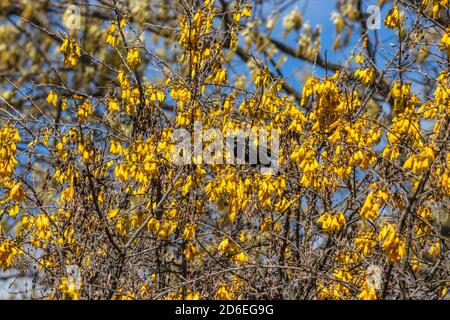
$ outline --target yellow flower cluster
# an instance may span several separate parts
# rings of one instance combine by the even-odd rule
[[[406,141],[410,140],[415,147],[422,147],[423,143],[421,139],[421,135],[420,118],[417,113],[413,108],[407,108],[404,112],[397,114],[392,121],[393,122],[389,132],[387,133],[387,137],[389,141],[392,145],[396,145],[401,141]]]
[[[215,294],[215,298],[219,300],[232,300],[233,298],[233,296],[228,287],[225,283],[222,283],[217,290]]]
[[[390,92],[394,100],[394,110],[393,110],[395,114],[402,113],[408,107],[412,108],[410,107],[414,106],[410,103],[416,100],[416,98],[412,99],[410,98],[411,90],[411,82],[405,83],[403,85],[396,81],[395,80],[392,87]]]
[[[116,26],[115,22],[111,22],[110,26],[110,30],[107,33],[106,43],[110,45],[111,45],[111,47],[115,48],[119,42],[119,35],[117,31],[116,30]]]
[[[206,10],[197,10],[190,24],[186,16],[182,16],[180,20],[180,30],[181,32],[179,40],[179,46],[183,49],[183,53],[180,59],[181,63],[188,62],[191,70],[190,75],[191,78],[195,77],[197,70],[205,64],[212,54],[212,49],[215,53],[218,47],[215,45],[210,45],[204,46],[202,45],[206,35],[210,34],[213,24],[213,20],[215,16],[215,10],[210,3],[209,5],[204,8]],[[223,80],[223,73],[221,69],[216,67],[216,70],[214,78],[217,80]]]
[[[118,112],[120,112],[120,108],[118,100],[114,97],[111,97],[107,99],[107,108],[109,113],[114,114]]]
[[[139,139],[128,149],[123,148],[117,141],[115,150],[123,152],[124,162],[118,163],[115,168],[115,174],[118,179],[124,181],[128,180],[131,177],[140,184],[141,190],[144,190],[148,185],[152,176],[156,174],[158,170],[158,162],[156,157],[157,147],[152,138],[145,140]],[[136,191],[139,193],[142,191]]]
[[[374,221],[378,218],[380,207],[385,204],[389,197],[389,194],[382,187],[377,184],[375,184],[372,191],[368,195],[360,211],[360,216],[366,220],[370,220]]]
[[[231,281],[231,283],[229,286],[226,282],[221,282],[217,289],[215,293],[215,299],[222,300],[240,300],[243,298],[239,295],[239,291],[241,291],[244,283],[239,276],[237,274],[230,277]]]
[[[427,235],[428,235],[433,231],[430,227],[433,220],[433,215],[429,206],[421,206],[417,211],[418,216],[424,220],[418,220],[417,224],[414,226],[414,230],[416,234],[419,238],[419,242],[423,243]]]
[[[355,73],[355,78],[361,82],[362,84],[367,85],[371,83],[375,78],[375,71],[374,69],[369,67],[370,68],[363,68],[365,69],[358,68],[356,72]]]
[[[321,283],[318,285],[318,289],[316,295],[318,300],[339,300],[348,298],[350,291],[349,286],[345,284],[353,285],[356,279],[346,267],[337,268],[332,271],[332,276],[336,279],[327,285]]]
[[[316,158],[316,153],[314,149],[311,145],[304,144],[296,149],[291,155],[291,160],[298,164],[303,173],[302,177],[300,182],[303,186],[308,187],[312,185],[316,182],[316,178],[318,177],[318,173],[320,169],[319,164]]]
[[[376,300],[377,298],[376,292],[375,288],[368,287],[366,284],[358,295],[358,298],[362,300]]]
[[[16,217],[20,210],[19,201],[25,199],[25,191],[22,183],[15,181],[12,177],[15,167],[18,163],[15,157],[15,155],[17,148],[16,143],[20,141],[18,129],[9,124],[8,124],[0,129],[0,195],[0,216],[6,209],[8,215],[12,218]]]
[[[63,277],[60,285],[59,288],[63,294],[64,295],[64,299],[77,300],[79,299],[79,293],[80,289],[77,285],[75,279],[71,278]]]
[[[196,245],[191,242],[187,242],[189,243],[186,243],[183,252],[187,261],[190,261],[197,257],[199,255],[199,251]]]
[[[8,196],[10,200],[14,200],[17,201],[21,200],[25,198],[25,194],[24,189],[22,183],[19,182],[14,184],[10,188]]]
[[[355,244],[356,250],[360,255],[361,257],[365,257],[369,256],[373,253],[375,248],[377,244],[377,237],[375,233],[369,230],[361,230],[355,238],[354,242]]]
[[[378,241],[381,241],[382,248],[385,252],[390,262],[399,262],[404,256],[406,252],[406,246],[404,237],[397,232],[395,228],[397,228],[395,224],[386,223],[381,229],[378,236]]]
[[[87,119],[94,111],[94,109],[92,105],[89,101],[86,101],[78,107],[77,113],[78,119],[79,121],[83,121]]]
[[[373,300],[377,299],[377,294],[376,292],[379,279],[368,276],[374,272],[369,268],[366,270],[360,267],[364,257],[351,251],[341,251],[336,258],[336,262],[340,263],[340,266],[332,270],[331,275],[333,276],[328,280],[322,281],[318,284],[316,295],[318,299],[325,300],[352,299],[352,297],[356,297],[363,300]],[[368,231],[366,234],[360,234],[361,237],[369,236],[371,241],[375,242],[375,244],[369,245],[375,248],[376,244],[376,235],[373,240],[374,233],[370,235]],[[359,288],[359,294],[355,295],[351,292],[351,287]]]
[[[0,241],[0,268],[2,268],[5,270],[11,268],[13,261],[14,257],[18,254],[18,251],[14,243],[10,240],[3,240],[5,241]]]
[[[391,29],[395,29],[400,28],[402,23],[400,15],[398,9],[399,8],[395,5],[389,12],[384,21],[385,25],[389,28]]]
[[[120,85],[121,91],[122,89],[121,97],[124,108],[125,114],[132,115],[136,114],[136,105],[140,103],[140,92],[138,87],[133,87],[131,84],[130,79],[124,68],[120,68],[116,78]]]
[[[58,96],[55,91],[50,91],[47,96],[47,102],[51,105],[55,107],[57,106],[58,100]]]
[[[18,162],[15,158],[15,154],[17,149],[16,142],[20,141],[20,137],[18,129],[9,124],[8,124],[0,129],[0,178],[11,176]]]
[[[131,69],[135,69],[139,66],[141,62],[141,58],[139,53],[139,49],[137,48],[133,48],[128,51],[126,60],[127,62],[127,63]]]
[[[41,247],[43,243],[49,239],[51,235],[50,223],[50,219],[46,214],[42,213],[41,213],[34,217],[29,217],[29,222],[26,222],[30,225],[34,225],[35,230],[34,235],[33,239],[32,237],[32,242],[33,246],[37,247]]]
[[[431,145],[423,148],[423,149],[418,155],[413,155],[404,162],[403,168],[407,170],[411,170],[415,175],[423,174],[424,170],[429,169],[435,158],[436,147],[435,145]]]
[[[63,63],[69,67],[72,68],[76,66],[81,53],[80,48],[78,44],[75,39],[67,37],[66,37],[62,44],[61,43],[60,52],[64,54],[64,58]]]
[[[448,88],[450,84],[450,75],[448,71],[444,70],[442,70],[439,74],[438,78],[437,79],[437,85],[436,89],[433,94],[434,98],[434,105],[438,106],[440,110],[440,112],[445,112],[443,111],[448,110],[448,107],[450,103],[450,93],[448,89]]]
[[[321,215],[317,221],[317,223],[321,225],[321,226],[325,233],[339,232],[342,228],[346,226],[346,220],[344,215],[343,212],[339,211],[333,214],[328,212],[326,212]]]

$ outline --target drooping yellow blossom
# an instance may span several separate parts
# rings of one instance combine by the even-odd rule
[[[362,84],[367,85],[371,83],[375,78],[375,70],[372,68],[367,68],[363,69],[359,68],[358,69],[355,73],[355,78],[359,80]]]
[[[366,257],[372,254],[377,244],[377,237],[375,233],[369,230],[363,230],[358,233],[358,234],[354,241],[355,242],[356,250],[362,257]]]
[[[13,261],[14,257],[18,254],[18,250],[16,248],[14,244],[11,240],[6,240],[4,241],[0,241],[0,268],[6,270],[10,268],[11,268]]]
[[[215,298],[219,300],[229,300],[233,299],[233,296],[228,286],[224,283],[222,283],[217,290],[215,294]]]
[[[10,190],[8,195],[9,199],[17,201],[21,200],[25,198],[25,194],[24,189],[22,183],[18,182],[19,183],[14,184]]]
[[[395,5],[389,12],[384,21],[385,24],[388,28],[393,29],[400,28],[402,21],[401,23],[401,18],[398,9],[399,8]]]
[[[116,217],[119,212],[119,209],[110,209],[108,212],[108,218],[112,219]]]
[[[83,121],[87,119],[94,111],[94,109],[92,105],[89,101],[87,101],[83,103],[83,104],[79,106],[77,111],[78,119],[79,121]]]
[[[58,96],[55,91],[50,91],[47,96],[47,102],[51,105],[55,107],[57,107],[58,100]]]
[[[183,252],[185,256],[187,261],[190,261],[194,259],[199,253],[199,252],[195,244],[189,242],[185,244],[185,247]]]
[[[70,277],[69,278],[65,277],[63,277],[60,285],[59,288],[63,294],[65,299],[76,300],[80,299],[79,298],[79,285],[77,285],[76,280]]]
[[[406,252],[405,243],[406,242],[403,236],[398,233],[395,229],[395,224],[386,223],[382,228],[378,236],[378,240],[381,242],[382,248],[385,252],[390,262],[399,262],[404,256]]]
[[[378,217],[379,211],[382,205],[386,203],[386,202],[389,197],[388,193],[381,187],[376,184],[374,188],[368,195],[361,209],[360,214],[364,219],[369,220],[375,221]]]
[[[240,252],[234,256],[233,257],[233,261],[240,264],[247,264],[249,259],[247,254],[244,252],[242,251]]]
[[[133,48],[129,50],[126,59],[127,63],[131,69],[134,69],[141,64],[141,59],[138,48]]]
[[[18,129],[14,127],[9,123],[0,129],[0,178],[11,176],[13,172],[18,161],[16,160],[15,155],[17,149],[16,142],[20,141],[20,137]]]
[[[326,212],[321,215],[317,221],[318,224],[320,224],[323,230],[328,233],[341,231],[340,230],[346,225],[346,220],[344,215],[343,212],[339,211],[333,214],[328,212]]]
[[[116,47],[119,41],[119,35],[117,31],[116,30],[116,26],[115,22],[111,22],[110,29],[107,34],[106,43],[110,45],[114,48]]]
[[[438,257],[440,255],[441,249],[441,242],[442,241],[438,240],[431,245],[428,251],[429,255],[433,257]]]
[[[376,300],[377,298],[376,291],[374,288],[370,288],[366,286],[365,285],[359,294],[358,293],[358,298],[362,300]]]
[[[183,232],[183,236],[184,240],[192,240],[195,236],[195,230],[197,226],[195,225],[197,224],[188,223],[185,228]]]
[[[113,97],[112,98],[108,98],[107,101],[108,112],[112,114],[114,114],[121,111],[120,110],[119,104],[117,98]]]
[[[78,44],[75,39],[67,37],[66,37],[62,44],[61,43],[60,52],[64,54],[64,58],[63,63],[69,67],[72,68],[76,66],[81,53],[80,48]]]
[[[250,17],[252,13],[252,6],[250,4],[246,4],[244,7],[243,11],[242,12],[242,16],[246,17]]]
[[[229,238],[226,238],[219,244],[218,249],[219,250],[225,252],[227,251],[230,245],[230,241]]]
[[[413,155],[406,160],[403,166],[403,168],[407,170],[411,170],[415,175],[421,174],[425,170],[429,168],[433,162],[435,158],[436,146],[430,145],[424,148],[419,154]]]

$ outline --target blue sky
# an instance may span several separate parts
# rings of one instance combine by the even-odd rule
[[[350,53],[360,38],[359,29],[352,37],[349,42],[349,46],[341,51],[333,52],[333,43],[335,36],[334,24],[331,21],[331,14],[336,8],[336,0],[298,0],[292,2],[280,16],[276,27],[272,32],[272,37],[283,40],[295,49],[297,46],[297,38],[293,31],[286,40],[282,38],[283,29],[282,26],[283,17],[297,6],[302,14],[304,23],[309,23],[314,29],[316,25],[322,25],[321,41],[322,39],[321,56],[324,57],[326,51],[328,60],[327,61],[345,63]],[[312,66],[295,59],[290,59],[281,67],[286,78],[296,85],[300,85],[294,74],[300,71],[311,71]],[[378,32],[381,42],[385,45],[393,39],[394,33],[386,28],[383,23],[384,18],[387,10],[391,6],[387,6],[381,12],[381,28]],[[363,2],[363,6],[366,8],[371,5],[376,4],[378,0],[368,0]],[[323,76],[325,71],[318,67],[314,70],[316,75]],[[269,16],[270,12],[275,9],[273,5],[266,6],[267,16]],[[370,30],[370,37],[375,37],[375,32]],[[381,58],[378,52],[376,58]]]

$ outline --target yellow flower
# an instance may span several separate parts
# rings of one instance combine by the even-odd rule
[[[405,245],[405,240],[403,236],[396,232],[394,224],[386,223],[382,228],[378,236],[378,240],[382,243],[382,248],[385,252],[390,262],[399,262],[404,256],[406,252]]]
[[[60,285],[59,288],[64,295],[64,298],[67,299],[74,300],[78,300],[79,298],[79,286],[77,286],[75,279],[72,278],[68,279],[67,277],[63,277]]]
[[[112,154],[116,154],[123,155],[125,150],[119,142],[113,139],[110,142],[110,151]]]
[[[126,60],[131,69],[135,69],[141,63],[141,59],[138,48],[133,48],[128,51],[128,52]]]
[[[445,50],[446,49],[447,51],[447,55],[449,55],[450,57],[450,27],[448,27],[444,33],[441,39],[441,42]]]
[[[47,96],[47,102],[51,105],[55,107],[57,106],[58,100],[58,96],[55,91],[50,91]]]
[[[187,261],[190,261],[196,257],[199,253],[197,248],[193,243],[189,242],[190,243],[186,243],[184,250],[185,251],[183,251]]]
[[[194,292],[189,289],[188,288],[187,293],[188,293],[185,298],[185,300],[200,300],[200,292]]]
[[[379,186],[375,186],[375,189],[370,192],[367,197],[360,211],[360,216],[367,220],[371,220],[373,221],[378,218],[379,210],[383,204],[387,201],[388,197],[388,193]]]
[[[67,98],[65,97],[62,98],[61,106],[61,110],[63,111],[67,109]]]
[[[233,257],[233,261],[238,262],[236,263],[244,264],[248,263],[248,255],[244,252],[242,251],[234,256]]]
[[[119,209],[110,209],[108,212],[108,218],[112,219],[116,217],[119,212]]]
[[[431,256],[434,257],[438,257],[440,253],[441,249],[441,244],[440,240],[437,240],[436,242],[431,245],[428,251]]]
[[[343,212],[339,211],[337,213],[333,214],[326,212],[320,216],[317,222],[319,224],[320,224],[323,230],[328,233],[341,231],[340,230],[346,225],[346,220],[344,215]]]
[[[120,21],[119,28],[122,29],[127,25],[129,17],[128,15],[123,15],[122,19]]]
[[[117,98],[113,97],[114,98],[108,98],[107,101],[108,112],[112,114],[114,114],[121,111],[120,110],[119,104]]]
[[[222,283],[219,287],[217,291],[216,290],[215,298],[219,300],[229,300],[233,299],[233,296],[228,287],[225,283]]]
[[[368,68],[364,69],[358,68],[358,69],[355,73],[355,78],[359,80],[362,83],[366,85],[371,83],[374,80],[375,76],[375,70],[372,68]]]
[[[401,19],[398,10],[397,6],[393,6],[393,7],[390,11],[386,17],[384,22],[387,27],[391,29],[400,28],[401,24]]]
[[[183,239],[186,240],[192,240],[195,236],[195,230],[197,226],[195,225],[197,224],[187,223],[183,233]]]
[[[72,68],[76,66],[77,64],[78,57],[80,57],[81,52],[78,43],[74,40],[76,39],[66,37],[62,44],[60,48],[60,52],[64,54],[64,58],[63,63],[69,67]]]
[[[14,203],[16,204],[12,205],[8,211],[8,215],[12,218],[15,218],[19,212],[20,208],[19,204],[18,203]]]
[[[358,295],[358,298],[362,300],[375,300],[377,299],[376,290],[373,288],[369,288],[365,286]]]
[[[420,174],[429,168],[433,162],[435,158],[435,153],[437,149],[435,145],[429,145],[424,148],[418,155],[413,155],[404,162],[403,168],[407,170],[411,170],[415,174]]]
[[[0,242],[0,268],[6,270],[10,268],[11,268],[13,261],[14,257],[18,254],[18,250],[15,248],[14,243],[10,240],[6,240],[2,242]]]
[[[360,231],[354,241],[355,242],[356,250],[360,255],[364,257],[368,256],[372,254],[377,244],[376,239],[377,241],[377,238],[375,234],[371,231]]]
[[[125,237],[127,235],[128,231],[128,226],[127,222],[123,217],[119,217],[116,223],[116,228],[118,232],[121,237]]]
[[[36,216],[35,223],[35,235],[38,239],[43,240],[45,241],[49,239],[51,234],[50,225],[50,221],[49,217],[45,214],[41,213]],[[38,240],[35,244],[39,245],[39,244]]]
[[[10,189],[9,194],[9,198],[12,200],[17,200],[15,201],[22,200],[26,197],[25,196],[24,189],[22,183],[18,182]]]
[[[219,244],[218,249],[219,250],[223,252],[226,252],[229,247],[230,243],[230,242],[228,238],[226,238]]]
[[[85,102],[80,106],[79,107],[77,113],[79,122],[85,120],[92,114],[94,110],[92,105],[89,101]]]
[[[152,217],[149,221],[147,225],[148,230],[152,232],[153,234],[157,234],[160,228],[160,221],[154,217]]]
[[[250,4],[246,4],[244,7],[243,11],[242,12],[242,16],[249,17],[251,16],[252,12],[252,6]]]
[[[116,25],[113,21],[110,26],[110,30],[107,35],[106,43],[110,45],[114,48],[116,47],[119,41],[119,36],[117,32],[116,31]]]

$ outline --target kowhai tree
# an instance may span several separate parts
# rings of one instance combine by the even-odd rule
[[[78,2],[78,17],[70,1],[1,1],[0,8],[0,265],[6,277],[32,279],[24,297],[57,299],[445,299],[450,282],[449,219],[450,201],[450,72],[450,2],[446,0],[336,0],[332,20],[335,30],[332,55],[323,49],[321,27],[309,24],[301,9],[293,7],[289,1],[199,0],[97,0]],[[182,128],[193,137],[195,123],[201,123],[203,132],[213,128],[223,134],[241,131],[276,131],[279,141],[276,170],[261,170],[261,165],[204,163],[199,158],[183,164],[176,163],[174,132]],[[368,28],[368,5],[379,5],[382,14],[379,29]],[[204,137],[201,148],[207,148],[215,137]],[[261,141],[249,139],[248,144],[257,145]]]

